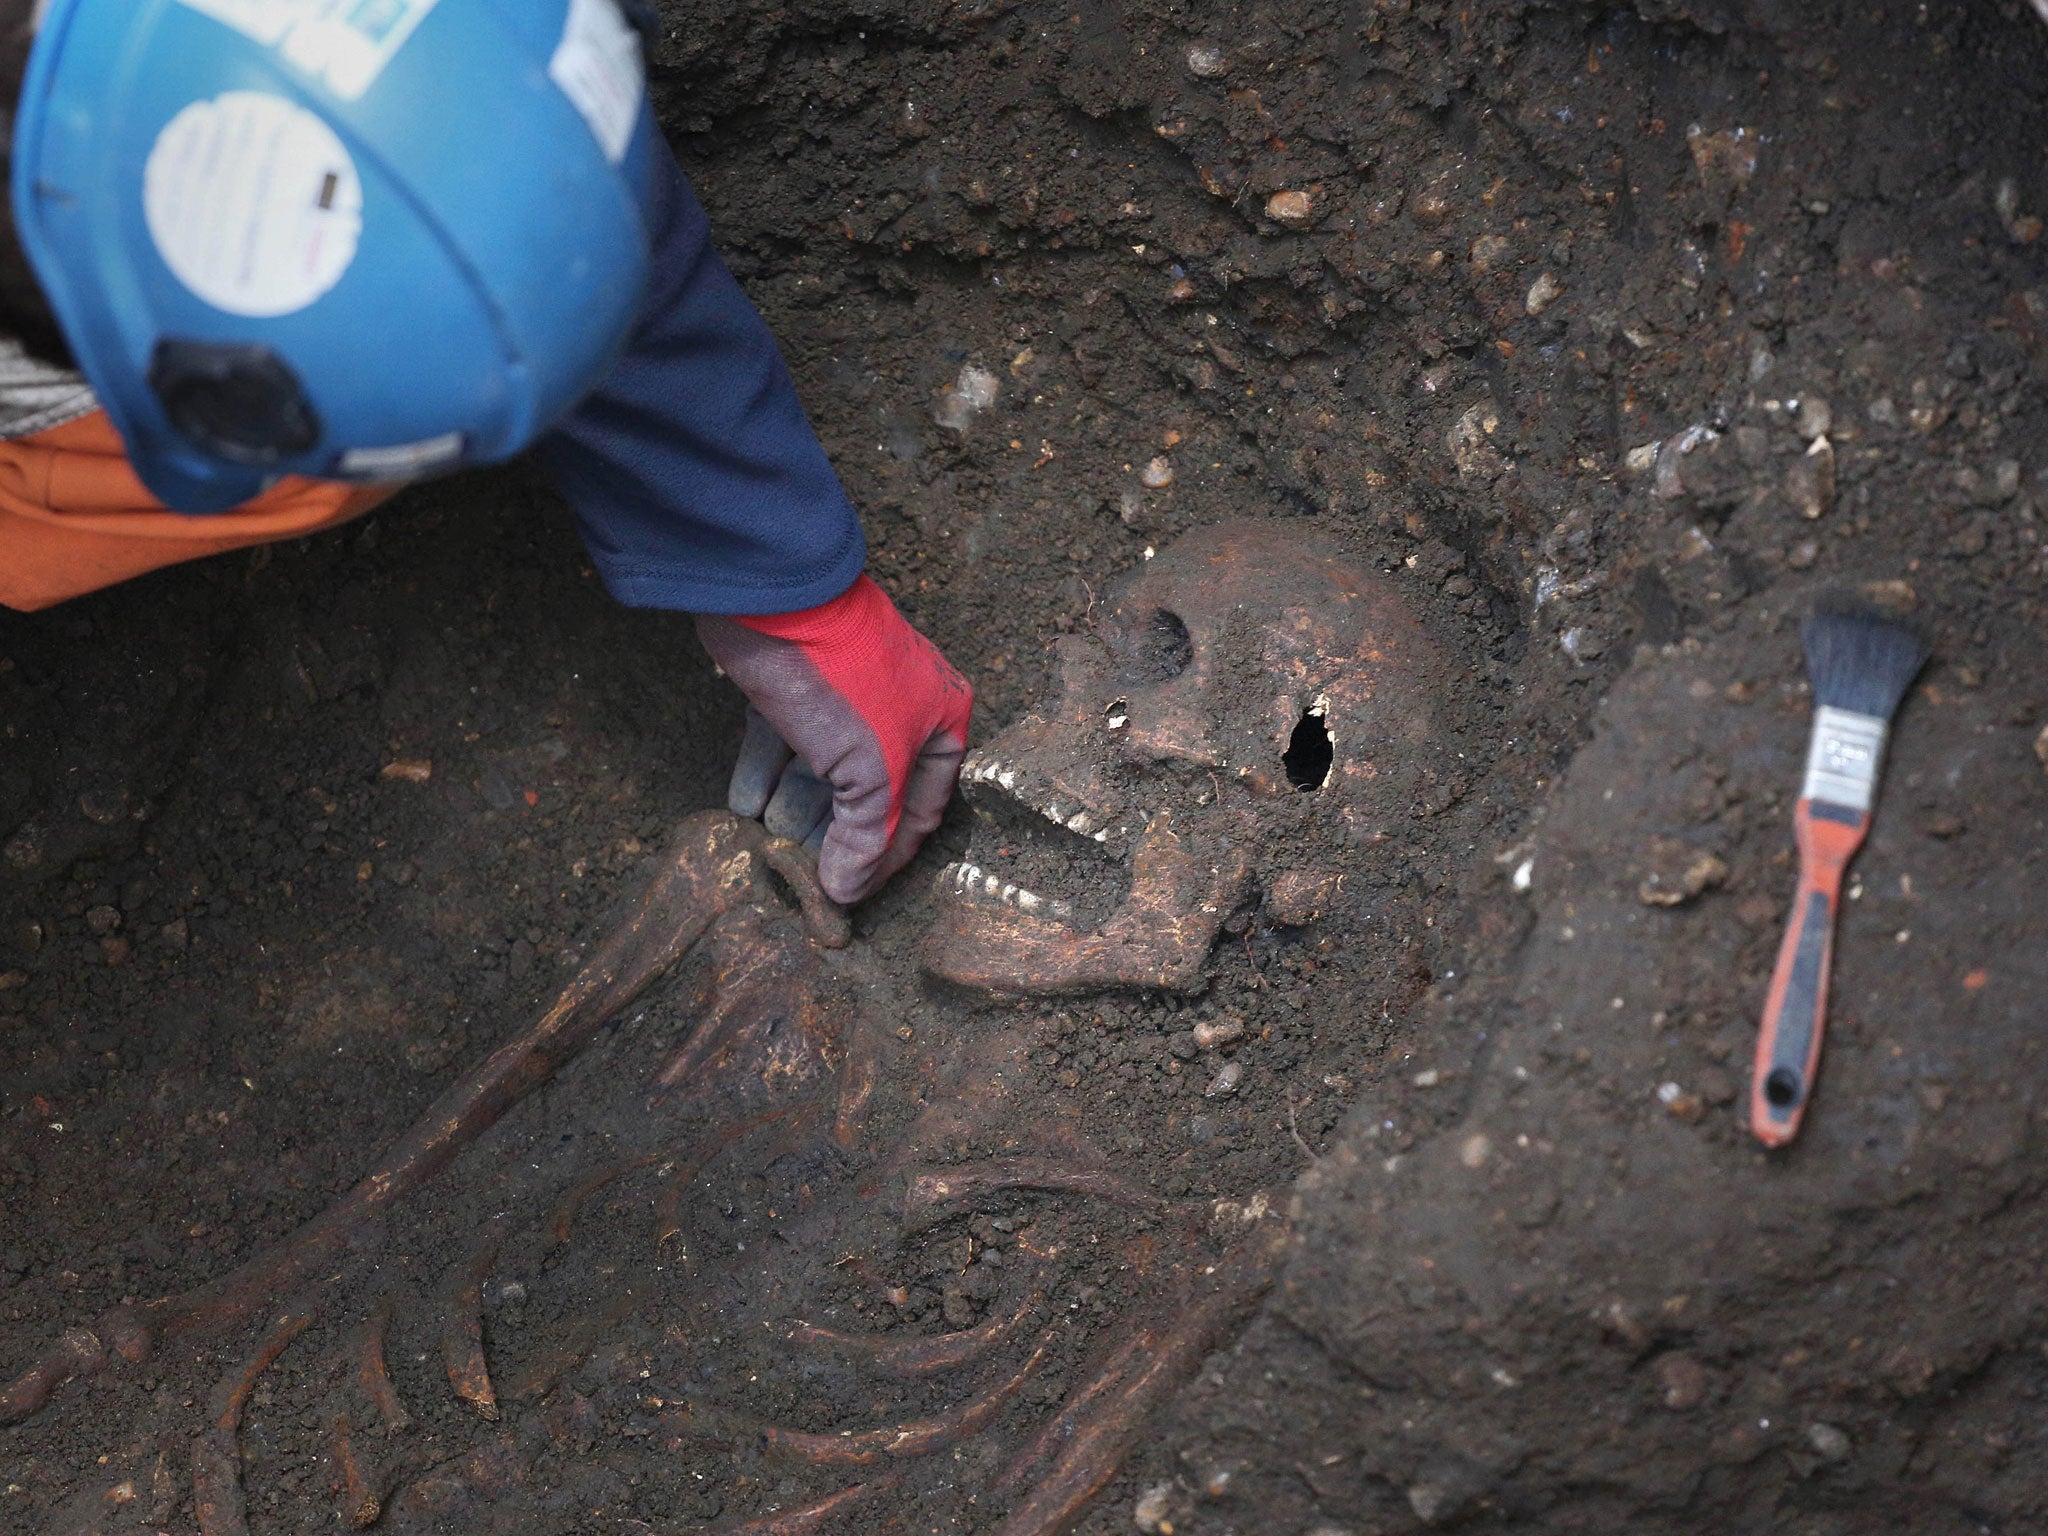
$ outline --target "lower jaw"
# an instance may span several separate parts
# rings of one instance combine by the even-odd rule
[[[1140,880],[1127,903],[1097,929],[1086,931],[944,890],[940,912],[923,954],[924,969],[940,979],[991,993],[1032,996],[1059,995],[1122,987],[1191,992],[1201,988],[1210,947],[1245,884],[1243,869],[1231,869],[1196,884],[1192,879]]]
[[[1195,943],[1170,950],[1136,936],[1120,937],[1111,931],[1125,913],[1097,933],[1086,934],[998,908],[969,908],[964,904],[941,917],[927,945],[923,964],[932,975],[960,985],[1004,995],[1055,995],[1122,987],[1152,987],[1177,991],[1197,990],[1213,933],[1185,936]]]

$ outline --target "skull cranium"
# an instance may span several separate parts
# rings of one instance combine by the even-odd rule
[[[961,785],[978,823],[967,857],[943,871],[941,912],[925,960],[944,979],[1005,993],[1048,994],[1126,985],[1195,991],[1219,928],[1256,885],[1277,922],[1306,923],[1339,897],[1354,857],[1410,817],[1435,739],[1430,678],[1441,662],[1385,579],[1350,562],[1327,536],[1284,522],[1237,522],[1190,533],[1142,570],[1089,632],[1057,642],[1060,696],[1048,709],[1025,717],[965,761]]]

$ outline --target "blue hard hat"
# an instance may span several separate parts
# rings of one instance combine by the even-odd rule
[[[647,279],[652,127],[639,37],[617,0],[50,0],[34,42],[14,126],[12,199],[19,237],[79,364],[119,429],[142,481],[171,508],[213,512],[244,502],[285,473],[383,482],[514,455],[571,408],[609,366],[636,314]]]

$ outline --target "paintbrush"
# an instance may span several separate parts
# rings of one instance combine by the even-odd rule
[[[1813,1087],[1823,1037],[1836,918],[1844,872],[1867,835],[1890,720],[1926,657],[1925,647],[1910,630],[1864,611],[1817,613],[1804,624],[1802,634],[1816,708],[1804,784],[1794,817],[1800,864],[1798,892],[1771,983],[1757,1046],[1750,1106],[1751,1130],[1766,1146],[1784,1146],[1797,1135]]]

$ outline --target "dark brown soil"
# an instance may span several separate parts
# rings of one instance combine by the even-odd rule
[[[704,972],[687,967],[334,1268],[315,1325],[256,1390],[241,1439],[255,1532],[334,1529],[333,1354],[382,1295],[395,1295],[391,1372],[419,1427],[366,1441],[400,1484],[388,1529],[682,1533],[804,1502],[856,1480],[683,1434],[679,1402],[830,1433],[945,1412],[1024,1362],[1029,1328],[978,1374],[905,1385],[792,1349],[783,1324],[931,1334],[1014,1309],[1037,1246],[1062,1329],[1043,1367],[984,1435],[907,1467],[902,1488],[826,1530],[989,1530],[1005,1505],[988,1481],[1181,1268],[1220,1261],[1214,1237],[1039,1193],[907,1234],[886,1203],[895,1170],[1063,1143],[1174,1201],[1294,1185],[1297,1243],[1266,1309],[1179,1394],[1077,1530],[1129,1531],[1140,1501],[1182,1533],[2002,1531],[2048,1526],[2040,1037],[2044,556],[2048,32],[2023,3],[1531,4],[711,3],[667,3],[660,96],[732,264],[769,316],[871,531],[877,577],[978,683],[983,740],[1051,687],[1047,643],[1177,532],[1235,517],[1311,520],[1395,580],[1462,677],[1443,691],[1459,740],[1399,837],[1354,854],[1363,900],[1316,926],[1234,917],[1198,998],[1119,994],[1027,1008],[936,987],[915,966],[939,868],[968,846],[964,811],[816,974],[884,1039],[870,1139],[835,1152],[792,1128],[746,1139],[692,1188],[678,1258],[648,1243],[663,1162],[607,1185],[563,1255],[509,1240],[484,1289],[485,1338],[501,1381],[551,1379],[488,1426],[449,1395],[436,1340],[449,1292],[493,1231],[530,1228],[579,1179],[689,1142],[701,1121],[661,1118],[639,1086],[704,1005]],[[200,1283],[320,1212],[449,1081],[542,1007],[685,815],[718,803],[741,712],[680,619],[610,606],[546,487],[522,468],[419,489],[355,529],[161,575],[0,631],[0,1380],[109,1307]],[[1936,657],[1903,711],[1875,830],[1844,912],[1827,1065],[1802,1141],[1767,1156],[1739,1123],[1751,1039],[1791,885],[1790,819],[1807,723],[1796,623],[1821,593],[1861,589],[1912,615]],[[78,1382],[0,1440],[0,1531],[191,1531],[190,1447],[212,1387],[255,1343],[234,1331]],[[1242,1019],[1241,1087],[1215,1098],[1194,1023]],[[1724,881],[1676,908],[1640,896],[1698,849],[1726,864]],[[1000,399],[971,420],[945,395],[969,366],[995,375]]]

